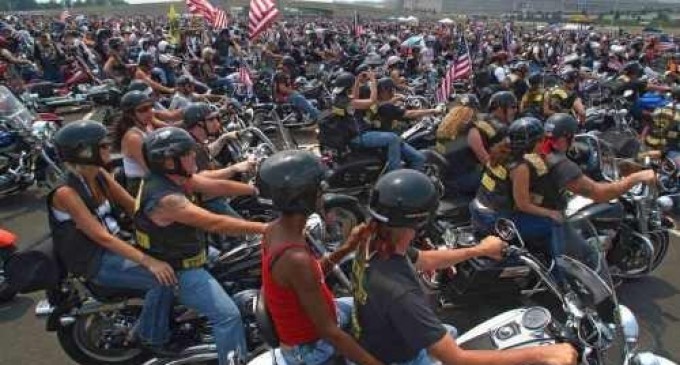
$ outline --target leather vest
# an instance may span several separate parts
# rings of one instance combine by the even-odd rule
[[[548,178],[548,185],[546,186],[547,192],[544,196],[543,207],[550,209],[559,210],[561,211],[566,209],[568,199],[566,187],[559,187],[557,183],[550,174]],[[554,153],[554,152],[547,155],[545,161],[548,167],[548,171],[550,172],[560,164],[568,160],[567,156],[562,153]]]
[[[530,173],[530,195],[532,204],[550,209],[556,209],[561,197],[558,189],[556,189],[556,185],[551,178],[547,162],[538,154],[527,154],[523,156],[523,161],[527,163]]]
[[[674,151],[680,151],[680,110],[676,109],[673,115],[672,119],[667,127],[664,132],[664,136],[666,144],[666,149]]]
[[[135,224],[137,243],[146,253],[155,258],[166,262],[177,270],[202,267],[207,261],[207,255],[204,239],[204,234],[196,228],[180,223],[175,222],[167,226],[159,226],[150,219],[146,211],[148,206],[157,204],[163,197],[173,194],[179,194],[186,195],[182,188],[171,181],[164,176],[152,173],[143,180],[137,195],[134,220]]]
[[[560,87],[557,87],[550,90],[548,94],[550,101],[550,105],[552,110],[558,112],[566,113],[570,113],[574,103],[578,96],[574,91],[569,91]]]
[[[476,197],[481,204],[497,212],[507,212],[512,211],[513,207],[512,184],[509,177],[509,172],[505,165],[498,165],[493,167],[486,165],[481,180],[481,184]]]

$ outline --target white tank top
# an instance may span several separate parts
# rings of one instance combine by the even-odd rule
[[[131,157],[123,155],[123,167],[126,177],[131,178],[143,178],[146,174],[145,168]],[[139,133],[144,137],[147,133],[135,126],[131,128]]]

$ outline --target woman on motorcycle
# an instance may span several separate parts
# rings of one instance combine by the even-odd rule
[[[144,159],[142,149],[142,145],[144,136],[153,129],[151,124],[153,117],[153,100],[145,94],[139,91],[130,91],[124,95],[121,101],[122,116],[116,125],[114,133],[114,140],[115,144],[120,150],[123,157],[123,167],[126,179],[125,188],[131,195],[136,195],[142,178],[147,174],[148,168]]]
[[[144,137],[143,145],[144,157],[148,164],[149,172],[141,183],[136,203],[135,220],[137,243],[151,256],[165,260],[170,264],[176,275],[176,286],[180,302],[206,316],[210,323],[217,348],[219,365],[228,364],[230,354],[235,354],[237,358],[244,358],[247,352],[244,330],[239,311],[220,283],[216,281],[204,267],[207,262],[206,245],[204,232],[234,235],[264,233],[266,225],[211,213],[194,204],[200,194],[218,194],[224,190],[223,185],[216,181],[196,174],[196,141],[187,131],[175,127],[166,127],[155,130]]]
[[[47,196],[49,221],[57,257],[69,272],[103,286],[147,290],[138,328],[138,335],[142,342],[154,348],[160,348],[168,339],[170,308],[168,303],[172,301],[172,289],[164,289],[161,285],[174,285],[177,279],[171,266],[146,254],[121,238],[121,230],[114,214],[114,207],[122,209],[131,217],[134,212],[134,199],[102,168],[110,159],[110,142],[106,139],[107,129],[99,123],[92,121],[79,121],[69,123],[55,134],[55,144],[61,159],[65,164],[67,173],[64,184],[59,186]]]
[[[276,209],[281,211],[282,215],[268,227],[263,239],[262,276],[264,301],[273,321],[281,346],[281,352],[288,365],[317,365],[325,363],[335,355],[336,351],[355,363],[362,364],[381,364],[360,347],[352,337],[339,327],[349,325],[352,306],[352,298],[333,299],[333,294],[324,281],[324,276],[365,238],[369,228],[364,225],[355,228],[347,241],[337,251],[318,260],[307,246],[304,231],[308,216],[318,209],[321,197],[321,185],[325,171],[322,163],[313,153],[300,151],[282,151],[267,159],[259,169],[258,184],[263,196],[272,199]]]
[[[457,105],[453,107],[445,117],[439,126],[436,135],[437,141],[436,150],[446,158],[449,163],[449,165],[443,177],[443,182],[446,189],[446,194],[452,196],[458,194],[471,195],[475,193],[479,185],[479,181],[481,177],[481,168],[467,168],[461,164],[456,153],[460,147],[459,145],[466,140],[459,138],[472,128],[474,128],[473,124],[476,120],[480,107],[477,97],[473,94],[465,94],[458,97],[455,102]]]
[[[493,94],[489,102],[490,113],[482,120],[471,119],[468,123],[462,124],[466,121],[461,117],[459,125],[455,125],[453,120],[443,122],[438,131],[438,143],[447,160],[451,162],[449,176],[456,176],[449,185],[454,190],[446,193],[450,195],[459,194],[473,195],[477,190],[484,166],[491,160],[491,150],[503,140],[507,126],[515,117],[517,110],[517,100],[511,92],[504,91]],[[452,132],[460,128],[453,138],[444,141],[444,138],[439,138],[439,134],[445,135],[447,131]],[[468,97],[471,106],[475,105],[476,98]],[[502,148],[497,153],[503,153]]]

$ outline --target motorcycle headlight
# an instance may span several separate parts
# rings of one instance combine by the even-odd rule
[[[666,212],[670,212],[673,208],[674,203],[673,202],[672,198],[668,196],[662,196],[658,198],[657,198],[656,202],[661,211]]]

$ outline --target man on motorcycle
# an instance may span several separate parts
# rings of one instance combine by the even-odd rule
[[[403,107],[395,105],[402,99],[399,97],[395,97],[395,84],[391,78],[382,78],[377,82],[378,102],[377,116],[379,123],[378,130],[386,132],[392,132],[397,129],[395,124],[406,119],[413,120],[426,116],[440,114],[443,112],[439,109],[408,110]],[[425,156],[407,143],[402,141],[401,148],[401,152],[403,157],[413,169],[422,169],[426,161]]]
[[[152,87],[143,80],[135,79],[128,86],[128,92],[135,91],[141,92],[153,100],[153,115],[154,117],[152,122],[153,126],[157,128],[171,125],[182,119],[182,115],[183,113],[181,109],[167,109],[159,100],[158,94],[154,91]]]
[[[185,305],[207,316],[213,329],[213,334],[216,342],[220,365],[227,365],[230,352],[236,352],[236,356],[245,356],[247,350],[243,326],[238,309],[219,283],[203,268],[207,261],[204,232],[238,235],[264,233],[266,225],[211,213],[194,204],[195,194],[223,194],[223,185],[217,181],[197,174],[195,140],[188,132],[176,127],[165,127],[145,135],[143,149],[150,172],[143,180],[136,202],[135,225],[138,245],[150,256],[163,259],[171,265],[175,273],[180,301]]]
[[[199,101],[212,102],[226,103],[229,99],[225,96],[209,94],[200,94],[195,92],[195,84],[191,77],[185,75],[179,76],[176,81],[176,93],[174,94],[168,109],[170,110],[185,109],[190,103]]]
[[[528,64],[524,62],[519,62],[511,67],[511,72],[509,76],[509,83],[510,89],[518,100],[523,100],[524,95],[527,93],[529,86],[527,80],[527,74],[529,70]]]
[[[579,71],[571,68],[567,68],[560,73],[560,78],[562,81],[562,86],[549,90],[544,99],[543,114],[548,117],[556,113],[567,113],[574,112],[580,122],[585,122],[585,108],[581,99],[577,93],[578,89]]]
[[[652,117],[652,124],[649,132],[645,137],[645,143],[652,149],[661,150],[665,150],[666,156],[674,160],[676,164],[680,163],[680,110],[678,110],[680,99],[680,87],[674,87],[671,93],[673,100],[671,103],[660,109],[655,111]]]
[[[289,103],[296,107],[297,109],[310,116],[311,119],[316,120],[318,119],[321,113],[315,106],[300,93],[294,89],[290,74],[280,71],[275,74],[274,79],[274,98],[277,103]]]
[[[134,80],[140,80],[144,82],[152,88],[156,93],[161,94],[174,94],[175,90],[174,88],[169,88],[154,80],[152,76],[152,71],[155,65],[154,55],[148,52],[143,52],[139,57],[139,63],[134,75]]]
[[[376,184],[370,198],[369,211],[377,225],[376,232],[367,243],[359,247],[353,271],[354,294],[356,306],[353,315],[353,330],[361,345],[382,362],[405,364],[512,364],[542,364],[559,365],[576,364],[576,353],[571,345],[565,344],[501,351],[476,351],[464,350],[458,347],[451,332],[456,332],[443,325],[432,309],[414,269],[414,263],[418,267],[419,256],[427,252],[414,250],[409,246],[416,235],[417,229],[426,223],[437,209],[439,195],[432,181],[424,174],[410,170],[398,170],[382,176]]]

